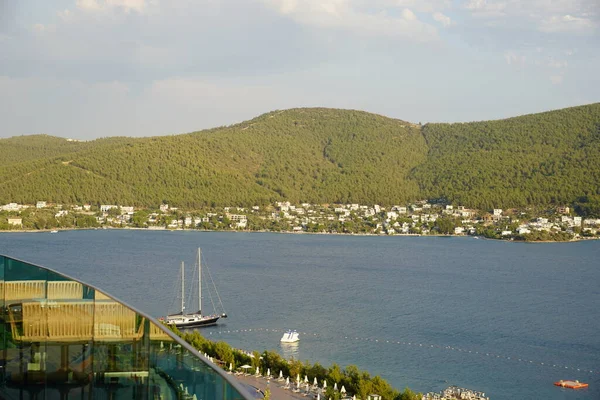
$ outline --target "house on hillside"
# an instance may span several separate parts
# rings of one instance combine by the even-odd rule
[[[562,206],[557,208],[557,213],[562,214],[569,214],[570,212],[570,208],[567,206]]]
[[[8,217],[8,224],[12,226],[17,226],[21,227],[22,225],[22,218],[20,217]]]
[[[19,211],[21,207],[19,204],[15,203],[9,203],[7,204],[2,206],[1,209],[5,211]]]

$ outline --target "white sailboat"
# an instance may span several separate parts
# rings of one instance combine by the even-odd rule
[[[201,249],[198,247],[197,256],[198,278],[198,312],[185,314],[185,269],[183,261],[181,264],[181,312],[176,314],[169,315],[165,318],[165,322],[169,325],[174,325],[178,328],[192,328],[216,324],[219,319],[227,317],[226,313],[219,314],[205,315],[202,314],[202,274],[201,253]],[[217,296],[220,303],[220,298],[217,292]],[[213,280],[209,273],[210,280]],[[222,303],[221,304],[221,308],[223,308]]]

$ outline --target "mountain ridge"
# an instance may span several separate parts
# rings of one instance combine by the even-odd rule
[[[48,135],[18,136],[0,140],[0,200],[27,203],[43,200],[61,203],[114,203],[153,207],[165,202],[183,207],[204,207],[214,205],[251,205],[283,200],[316,203],[396,204],[427,198],[440,198],[480,208],[572,203],[583,197],[595,199],[600,193],[594,182],[600,182],[600,103],[489,121],[416,124],[363,111],[326,108],[298,108],[272,111],[233,125],[169,136],[100,138],[90,141],[71,141]]]

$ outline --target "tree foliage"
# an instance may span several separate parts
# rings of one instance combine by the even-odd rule
[[[424,198],[445,198],[451,202],[481,209],[517,207],[544,204],[571,204],[583,195],[600,200],[600,104],[583,106],[495,121],[447,124],[426,124],[422,131],[429,148],[427,161],[415,168],[411,176],[420,185]]]
[[[484,209],[556,204],[575,204],[587,215],[598,215],[600,193],[600,104],[583,106],[501,120],[469,123],[416,125],[364,112],[321,108],[274,111],[240,124],[174,136],[139,138],[118,137],[79,142],[41,135],[0,139],[0,202],[33,203],[38,200],[62,203],[118,204],[154,208],[163,203],[185,208],[262,205],[282,200],[298,203],[354,203],[391,205],[422,199],[444,199],[470,207]],[[340,231],[353,228],[340,226]]]
[[[202,353],[205,353],[222,361],[226,367],[231,363],[234,369],[246,363],[252,365],[252,370],[258,367],[263,376],[269,368],[274,377],[282,371],[284,376],[291,377],[292,382],[296,375],[309,377],[311,383],[315,377],[321,387],[324,380],[329,383],[324,398],[329,398],[337,400],[341,398],[340,391],[333,391],[333,384],[337,383],[339,389],[343,385],[350,394],[355,394],[360,398],[366,399],[369,394],[376,393],[382,396],[383,400],[415,400],[421,398],[421,394],[416,394],[407,388],[401,393],[390,385],[387,381],[379,376],[371,377],[369,373],[358,369],[354,364],[342,369],[336,364],[326,368],[317,363],[312,364],[308,362],[303,363],[294,359],[286,360],[274,351],[266,351],[259,353],[255,351],[251,357],[246,353],[233,349],[226,342],[213,342],[203,337],[198,331],[188,332],[181,332],[176,328],[169,326],[174,332]]]

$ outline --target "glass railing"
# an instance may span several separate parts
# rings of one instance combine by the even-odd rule
[[[95,288],[48,269],[0,255],[0,335],[0,398],[7,399],[119,399],[248,399],[252,398],[239,383],[155,320],[111,297]]]

